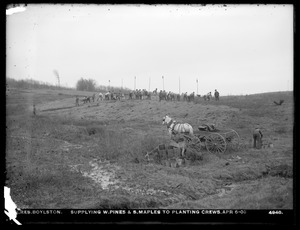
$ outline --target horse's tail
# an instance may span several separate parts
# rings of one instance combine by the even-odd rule
[[[191,125],[189,124],[187,124],[189,128],[189,134],[192,135],[193,135],[193,129]]]
[[[183,123],[185,124],[182,124],[182,129],[183,127],[182,132],[190,133],[188,134],[193,135],[193,129],[191,125],[187,123]]]

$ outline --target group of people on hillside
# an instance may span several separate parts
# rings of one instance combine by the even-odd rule
[[[208,93],[207,94],[203,96],[204,100],[210,100],[212,97],[212,93],[210,92]],[[216,90],[218,89],[215,89],[214,96],[216,101],[220,100],[219,99],[219,95],[220,95],[218,91]]]
[[[104,94],[104,99],[107,100],[119,100],[124,96],[120,90],[119,92],[111,91],[113,92],[109,91],[108,92]]]
[[[129,97],[130,101],[132,99],[140,99],[138,100],[147,99],[151,99],[151,92],[146,90],[147,89],[135,89],[137,90],[133,90],[129,92]]]

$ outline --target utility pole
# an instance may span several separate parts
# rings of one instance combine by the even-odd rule
[[[134,78],[134,90],[136,90],[136,75]]]
[[[57,70],[53,70],[53,72],[57,78],[58,87],[60,87],[60,79],[59,74]]]
[[[198,94],[198,78],[196,79],[197,85],[197,96]]]
[[[164,89],[164,76],[162,76],[163,82],[163,91]]]
[[[150,89],[151,77],[149,77],[149,87],[148,91],[150,91]]]
[[[180,76],[179,78],[179,95],[180,93]]]

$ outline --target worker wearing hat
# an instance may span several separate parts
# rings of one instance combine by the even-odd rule
[[[255,128],[253,132],[253,138],[254,142],[253,144],[253,148],[261,149],[262,145],[262,139],[263,135],[260,129],[260,126],[257,124],[255,127]]]
[[[33,114],[35,117],[36,113],[36,108],[34,103],[33,105]]]

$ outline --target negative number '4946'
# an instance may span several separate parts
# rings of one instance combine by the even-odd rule
[[[270,213],[268,214],[283,214],[283,212],[279,210],[275,210],[277,211],[273,210],[268,212]]]

